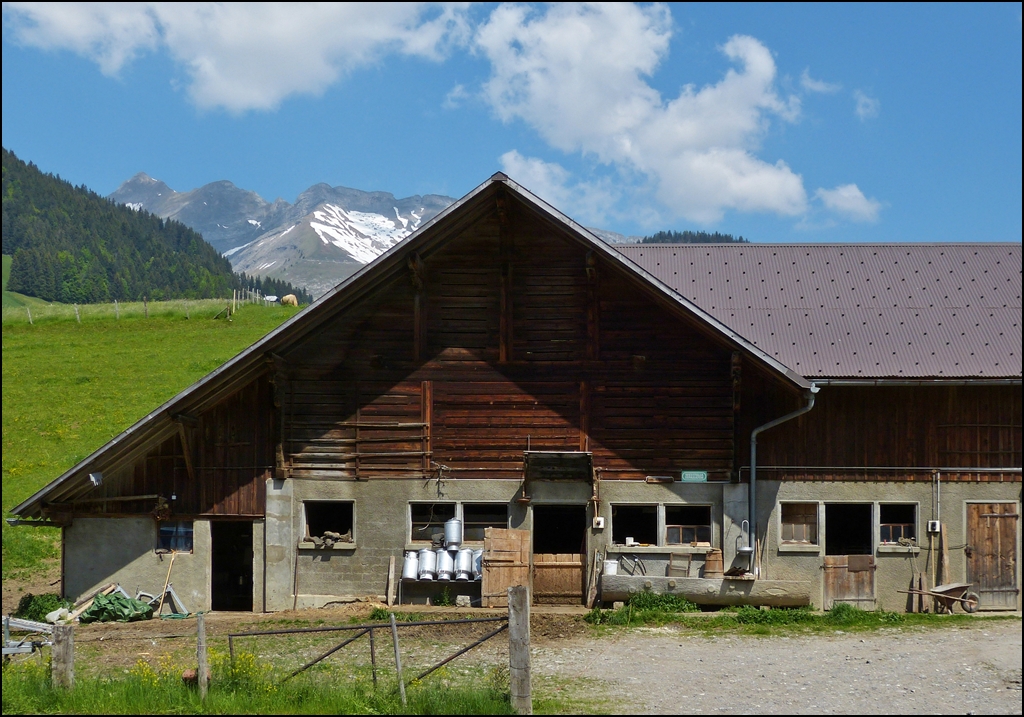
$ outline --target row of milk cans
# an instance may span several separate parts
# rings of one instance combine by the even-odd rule
[[[482,561],[483,551],[461,547],[463,540],[463,522],[455,517],[445,522],[444,531],[444,548],[427,548],[406,552],[403,565],[402,578],[408,580],[433,581],[463,581],[480,580],[482,576]]]

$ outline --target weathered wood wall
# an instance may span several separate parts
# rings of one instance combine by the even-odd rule
[[[146,495],[159,495],[171,501],[170,506],[174,516],[263,516],[265,506],[266,482],[274,466],[274,411],[271,386],[265,377],[249,384],[197,416],[182,419],[178,432],[161,441],[139,458],[106,476],[103,485],[88,495],[88,502],[59,507],[62,512],[89,514],[144,514],[153,510],[156,500],[100,502],[100,498]]]
[[[585,249],[550,224],[511,209],[505,226],[496,212],[474,223],[436,252],[410,258],[408,270],[292,348],[283,356],[288,389],[281,403],[285,412],[284,453],[290,476],[329,479],[422,477],[441,463],[462,477],[521,478],[523,450],[592,450],[605,478],[637,479],[689,469],[708,470],[724,479],[733,466],[733,397],[729,351],[674,314],[617,269],[600,265]]]

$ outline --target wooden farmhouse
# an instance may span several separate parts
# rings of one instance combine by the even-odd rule
[[[508,584],[529,584],[534,603],[580,604],[621,600],[637,590],[676,592],[702,603],[808,604],[828,608],[835,600],[894,610],[918,609],[921,603],[898,590],[944,583],[971,583],[983,609],[1020,609],[1021,399],[1021,244],[795,245],[609,245],[500,173],[495,175],[422,228],[247,350],[160,407],[14,509],[14,522],[62,526],[62,592],[73,599],[112,582],[156,595],[168,579],[189,610],[279,611],[367,598],[499,605]],[[461,521],[461,549],[480,551],[467,580],[418,580],[451,520]]]

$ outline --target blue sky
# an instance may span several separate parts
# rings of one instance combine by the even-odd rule
[[[499,169],[585,224],[634,235],[670,228],[729,232],[760,241],[1021,241],[1021,5],[435,5],[213,5],[4,3],[2,145],[44,169],[105,194],[141,170],[182,191],[221,179],[288,202],[314,182],[407,194],[439,193],[459,197]]]

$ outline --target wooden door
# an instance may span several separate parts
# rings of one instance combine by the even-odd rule
[[[875,563],[872,555],[826,555],[824,559],[823,567],[824,577],[824,609],[830,609],[836,602],[844,602],[866,609],[873,609],[875,599]]]
[[[484,552],[482,560],[483,573],[481,589],[483,607],[507,607],[507,588],[514,586],[530,586],[530,532],[525,530],[486,528],[484,532]]]
[[[533,554],[533,603],[538,604],[582,604],[584,588],[583,584],[585,560],[583,554]]]
[[[967,504],[967,582],[974,584],[971,590],[979,595],[981,608],[1016,610],[1018,606],[1017,565],[1017,527],[1018,513],[1016,504]]]

